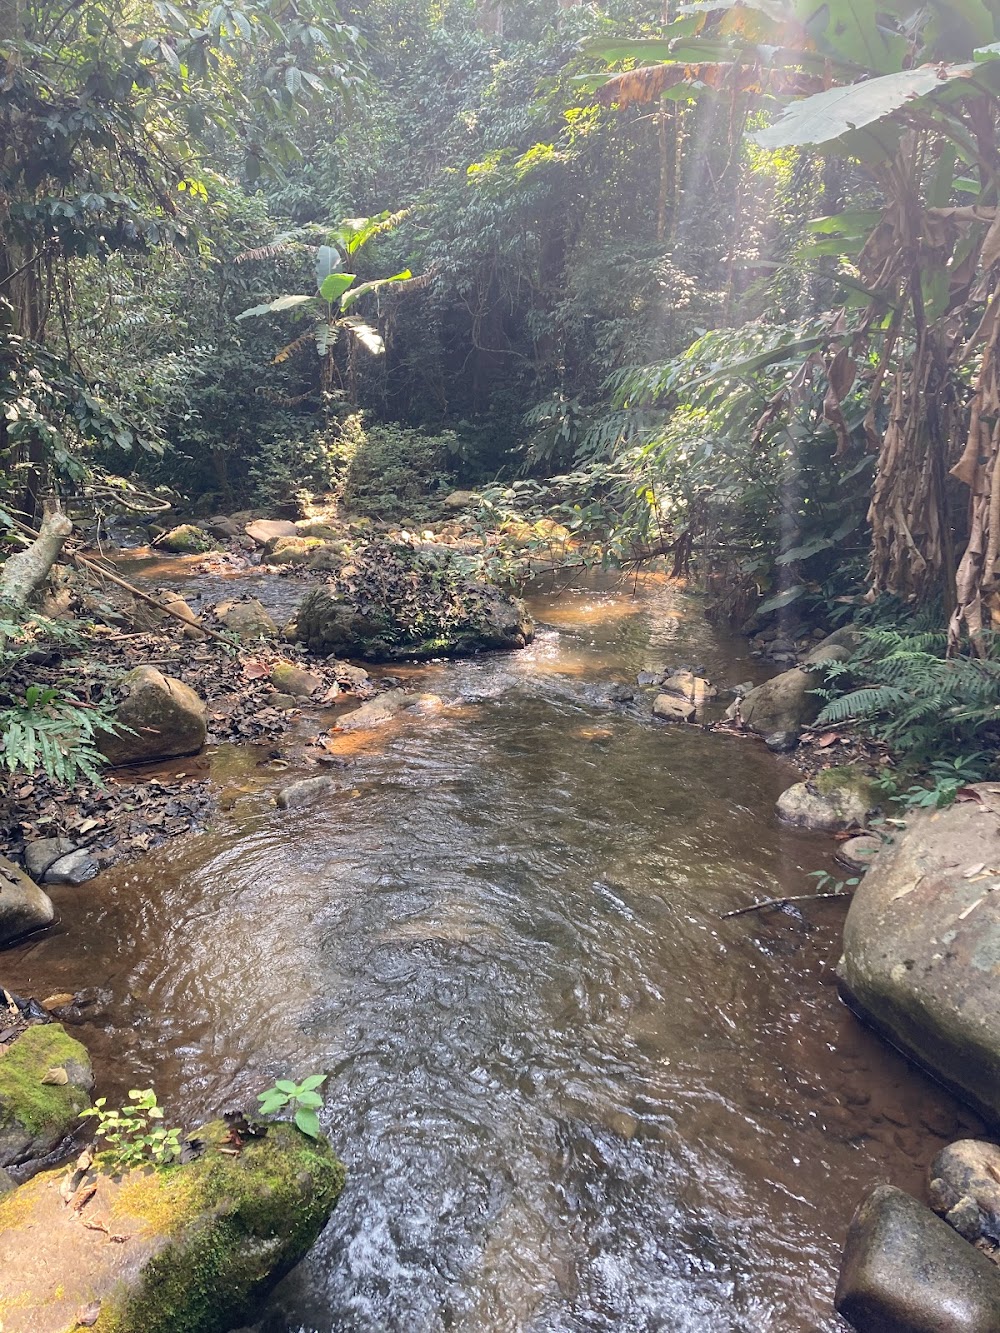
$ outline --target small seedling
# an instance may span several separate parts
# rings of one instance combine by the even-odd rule
[[[180,1128],[170,1128],[154,1123],[164,1118],[153,1089],[139,1090],[133,1089],[128,1094],[131,1104],[118,1109],[106,1109],[107,1098],[98,1098],[93,1107],[80,1113],[80,1118],[94,1118],[98,1121],[94,1138],[105,1141],[111,1165],[117,1170],[126,1170],[152,1162],[158,1166],[169,1165],[181,1155]]]
[[[301,1132],[314,1139],[320,1138],[320,1125],[317,1112],[324,1102],[318,1091],[327,1078],[326,1074],[308,1076],[299,1085],[287,1079],[277,1080],[273,1087],[258,1095],[260,1115],[272,1117],[285,1110],[292,1111],[294,1122]]]

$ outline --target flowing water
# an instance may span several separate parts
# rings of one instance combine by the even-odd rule
[[[209,829],[77,889],[54,889],[62,929],[3,954],[4,982],[31,995],[90,987],[96,998],[78,1035],[94,1050],[102,1093],[154,1084],[169,1113],[186,1123],[252,1099],[276,1077],[330,1070],[324,1124],[349,1169],[348,1187],[321,1241],[260,1313],[259,1332],[439,1333],[680,1333],[837,1330],[830,1302],[844,1229],[861,1194],[879,1179],[916,1190],[940,1141],[967,1123],[952,1101],[856,1024],[838,1001],[832,978],[845,906],[840,901],[722,920],[726,909],[783,893],[809,892],[808,871],[832,867],[832,842],[779,827],[772,803],[796,773],[753,741],[652,724],[640,704],[610,703],[606,686],[662,664],[698,664],[722,684],[754,676],[744,645],[720,638],[691,601],[651,575],[636,595],[586,590],[534,601],[541,633],[528,651],[394,673],[453,702],[442,710],[345,743],[345,790],[318,807],[282,815],[269,798],[297,769],[277,774],[254,752],[221,751],[214,762],[232,807]]]

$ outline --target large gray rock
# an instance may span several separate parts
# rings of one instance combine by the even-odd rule
[[[283,537],[294,537],[298,534],[294,522],[281,520],[255,520],[245,526],[246,535],[259,546],[266,546],[268,543]]]
[[[784,732],[797,734],[815,720],[823,703],[813,692],[822,682],[817,674],[796,667],[778,675],[751,690],[739,703],[739,715],[743,724],[761,736]]]
[[[337,723],[337,729],[343,731],[353,731],[369,729],[380,725],[390,720],[415,701],[401,689],[392,689],[364,703],[358,708],[340,717]]]
[[[74,843],[63,837],[52,837],[33,841],[27,844],[24,852],[26,873],[37,882],[42,880],[46,872],[54,862],[76,850]]]
[[[1000,1121],[1000,1006],[997,1002],[997,976],[1000,965],[1000,788],[992,784],[976,785],[978,799],[910,817],[906,830],[881,852],[854,895],[845,923],[844,950],[837,972],[843,995],[851,1006],[911,1056],[994,1122]]]
[[[55,915],[53,904],[46,894],[26,875],[16,866],[0,856],[0,945],[5,944],[33,931],[51,924]]]
[[[661,687],[665,693],[678,695],[700,706],[703,702],[716,698],[719,691],[709,681],[689,671],[680,671],[667,676]]]
[[[654,717],[662,720],[676,722],[690,722],[695,719],[697,711],[696,705],[691,701],[673,694],[661,693],[655,698],[652,709]]]
[[[85,849],[77,849],[59,858],[45,872],[43,883],[53,885],[63,884],[78,885],[84,883],[97,876],[100,871],[100,864],[90,852]]]
[[[57,1023],[28,1027],[11,1045],[0,1047],[0,1167],[16,1165],[37,1159],[52,1151],[79,1126],[79,1113],[90,1105],[89,1092],[94,1083],[88,1052]]]
[[[275,798],[277,807],[283,810],[292,810],[312,804],[323,797],[344,789],[344,784],[336,779],[326,775],[321,775],[296,781],[281,789]]]
[[[273,619],[259,600],[252,599],[242,602],[222,602],[214,608],[216,615],[225,628],[236,635],[241,640],[259,638],[276,638],[278,631]]]
[[[885,1185],[875,1188],[860,1205],[850,1225],[835,1297],[836,1309],[858,1333],[996,1333],[1000,1328],[1000,1269],[918,1201],[899,1189]]]
[[[182,554],[202,553],[214,548],[215,544],[211,537],[195,524],[183,524],[156,538],[156,546],[171,553]]]
[[[116,712],[116,720],[130,731],[100,737],[99,748],[112,765],[134,764],[195,753],[203,746],[207,735],[206,707],[195,691],[179,680],[165,676],[151,666],[141,666],[124,676],[123,684],[127,692]]]
[[[984,1239],[995,1245],[1000,1244],[1000,1147],[992,1143],[976,1140],[961,1140],[949,1145],[937,1154],[929,1169],[929,1201],[932,1208],[969,1241]]]

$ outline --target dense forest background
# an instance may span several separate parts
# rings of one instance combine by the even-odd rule
[[[875,6],[806,0],[577,4],[547,0],[378,0],[335,8],[324,0],[270,0],[242,6],[115,0],[84,4],[0,2],[0,296],[3,504],[30,522],[51,490],[102,514],[165,501],[200,514],[285,505],[299,492],[364,487],[376,515],[403,518],[414,490],[497,485],[526,512],[558,512],[577,530],[599,535],[609,560],[645,548],[713,582],[732,621],[789,608],[825,621],[881,615],[901,633],[938,636],[909,645],[923,674],[947,652],[990,661],[1000,539],[999,145],[1000,7],[996,0],[888,0]],[[991,710],[995,681],[978,670],[966,708]],[[888,671],[880,695],[914,685]]]

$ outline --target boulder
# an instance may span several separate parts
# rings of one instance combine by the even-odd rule
[[[412,698],[400,689],[392,689],[364,703],[357,709],[338,718],[336,729],[340,731],[357,731],[376,727],[394,718],[410,704]]]
[[[265,546],[273,540],[284,537],[293,537],[297,536],[297,530],[294,522],[282,520],[256,520],[245,525],[245,533],[257,546]]]
[[[821,771],[811,780],[795,784],[780,795],[776,804],[778,816],[784,822],[798,827],[833,832],[864,825],[869,815],[878,805],[877,793],[871,781],[863,774],[849,767],[836,767]]]
[[[241,640],[257,638],[276,638],[278,633],[276,625],[264,606],[256,598],[241,602],[220,602],[214,609],[215,615],[223,626]]]
[[[697,711],[696,705],[692,702],[672,694],[661,693],[655,698],[652,709],[654,717],[667,721],[678,722],[690,722],[695,719]]]
[[[304,537],[312,537],[321,539],[325,541],[342,538],[343,533],[327,520],[316,518],[306,518],[295,522],[294,526],[297,535]],[[346,547],[347,543],[342,543]]]
[[[221,1333],[255,1319],[266,1292],[306,1254],[325,1224],[343,1188],[345,1171],[329,1147],[285,1123],[271,1123],[263,1137],[247,1137],[238,1152],[232,1150],[230,1125],[217,1120],[191,1135],[202,1151],[193,1161],[156,1169],[136,1169],[118,1177],[91,1169],[81,1180],[84,1193],[93,1185],[95,1194],[78,1208],[67,1208],[59,1190],[67,1177],[65,1169],[45,1172],[0,1200],[0,1301],[5,1333],[61,1333],[86,1323],[103,1333]]]
[[[16,866],[0,856],[0,946],[31,932],[51,924],[55,916],[53,904],[45,893],[25,874]]]
[[[201,525],[206,532],[215,539],[228,540],[240,537],[242,533],[241,525],[233,518],[223,515],[215,515],[205,519]]]
[[[1000,1244],[1000,1147],[992,1143],[975,1140],[962,1140],[951,1144],[938,1153],[929,1169],[929,1201],[932,1208],[943,1216],[969,1242],[985,1239],[994,1245]]]
[[[183,524],[172,529],[156,539],[156,546],[171,553],[182,554],[202,553],[215,548],[215,544],[211,537],[199,527],[193,524]]]
[[[208,636],[198,626],[198,617],[182,596],[172,592],[168,592],[160,595],[158,601],[173,614],[167,620],[167,624],[174,623],[176,617],[186,622],[183,631],[185,637],[195,641],[204,641]]]
[[[43,882],[48,885],[68,884],[78,885],[93,879],[100,871],[100,864],[91,853],[84,849],[77,849],[59,858],[45,872]]]
[[[203,747],[207,732],[205,705],[194,690],[179,680],[165,676],[152,666],[141,666],[128,673],[121,682],[127,691],[116,712],[116,721],[130,729],[117,734],[101,736],[97,744],[111,765],[128,765],[195,753]]]
[[[858,1333],[996,1333],[1000,1326],[1000,1269],[922,1204],[898,1188],[884,1185],[876,1187],[857,1209],[849,1229],[834,1301],[837,1310]]]
[[[455,512],[472,507],[478,503],[479,497],[476,492],[468,490],[455,490],[443,499],[444,507]]]
[[[274,800],[279,809],[288,810],[300,808],[343,789],[343,784],[331,776],[322,775],[296,781],[281,789]]]
[[[764,742],[768,749],[775,753],[787,753],[798,747],[799,737],[795,731],[780,731],[767,734],[763,738]]]
[[[322,687],[323,682],[320,677],[291,662],[280,662],[275,665],[270,674],[270,682],[279,692],[299,697],[309,697]]]
[[[399,618],[391,606],[371,606],[362,611],[327,587],[309,591],[296,612],[296,635],[314,653],[361,657],[367,660],[469,655],[480,651],[524,648],[534,636],[534,625],[522,601],[491,585],[479,582],[463,589],[464,615],[454,616],[450,603],[431,603],[417,624],[410,618]],[[437,588],[427,576],[428,598],[437,597]],[[434,605],[441,605],[441,619],[434,620]]]
[[[908,816],[907,827],[880,854],[854,894],[845,923],[843,955],[837,968],[841,991],[848,1003],[899,1047],[992,1121],[1000,1121],[1000,1007],[997,1003],[997,970],[1000,965],[1000,788],[986,782],[972,787],[978,799]]]
[[[827,663],[847,661],[862,641],[859,632],[850,626],[845,626],[822,638],[808,653],[802,660],[802,666],[809,668],[820,667]]]
[[[680,671],[670,675],[662,682],[662,690],[667,693],[676,694],[693,702],[697,705],[717,697],[719,691],[709,681],[689,671]]]
[[[739,715],[744,725],[763,737],[782,732],[798,734],[815,720],[823,703],[813,692],[821,683],[820,676],[796,667],[780,674],[749,691],[739,703]]]
[[[80,1043],[68,1036],[61,1024],[48,1023],[27,1028],[10,1044],[0,1048],[0,1167],[19,1165],[49,1154],[79,1127],[79,1113],[90,1105],[89,1091],[94,1085],[88,1052]]]
[[[25,867],[28,875],[37,882],[42,880],[46,872],[54,862],[77,849],[69,839],[62,837],[53,837],[29,842],[24,849]]]
[[[0,1167],[0,1197],[16,1188],[16,1183],[11,1175],[4,1169]]]
[[[867,871],[876,856],[881,850],[884,844],[881,838],[873,834],[863,834],[849,839],[840,844],[836,853],[836,859],[853,872],[860,873]]]
[[[269,564],[278,565],[304,565],[308,563],[325,548],[325,542],[319,537],[297,535],[289,537],[280,537],[269,543],[266,548],[266,558]]]

